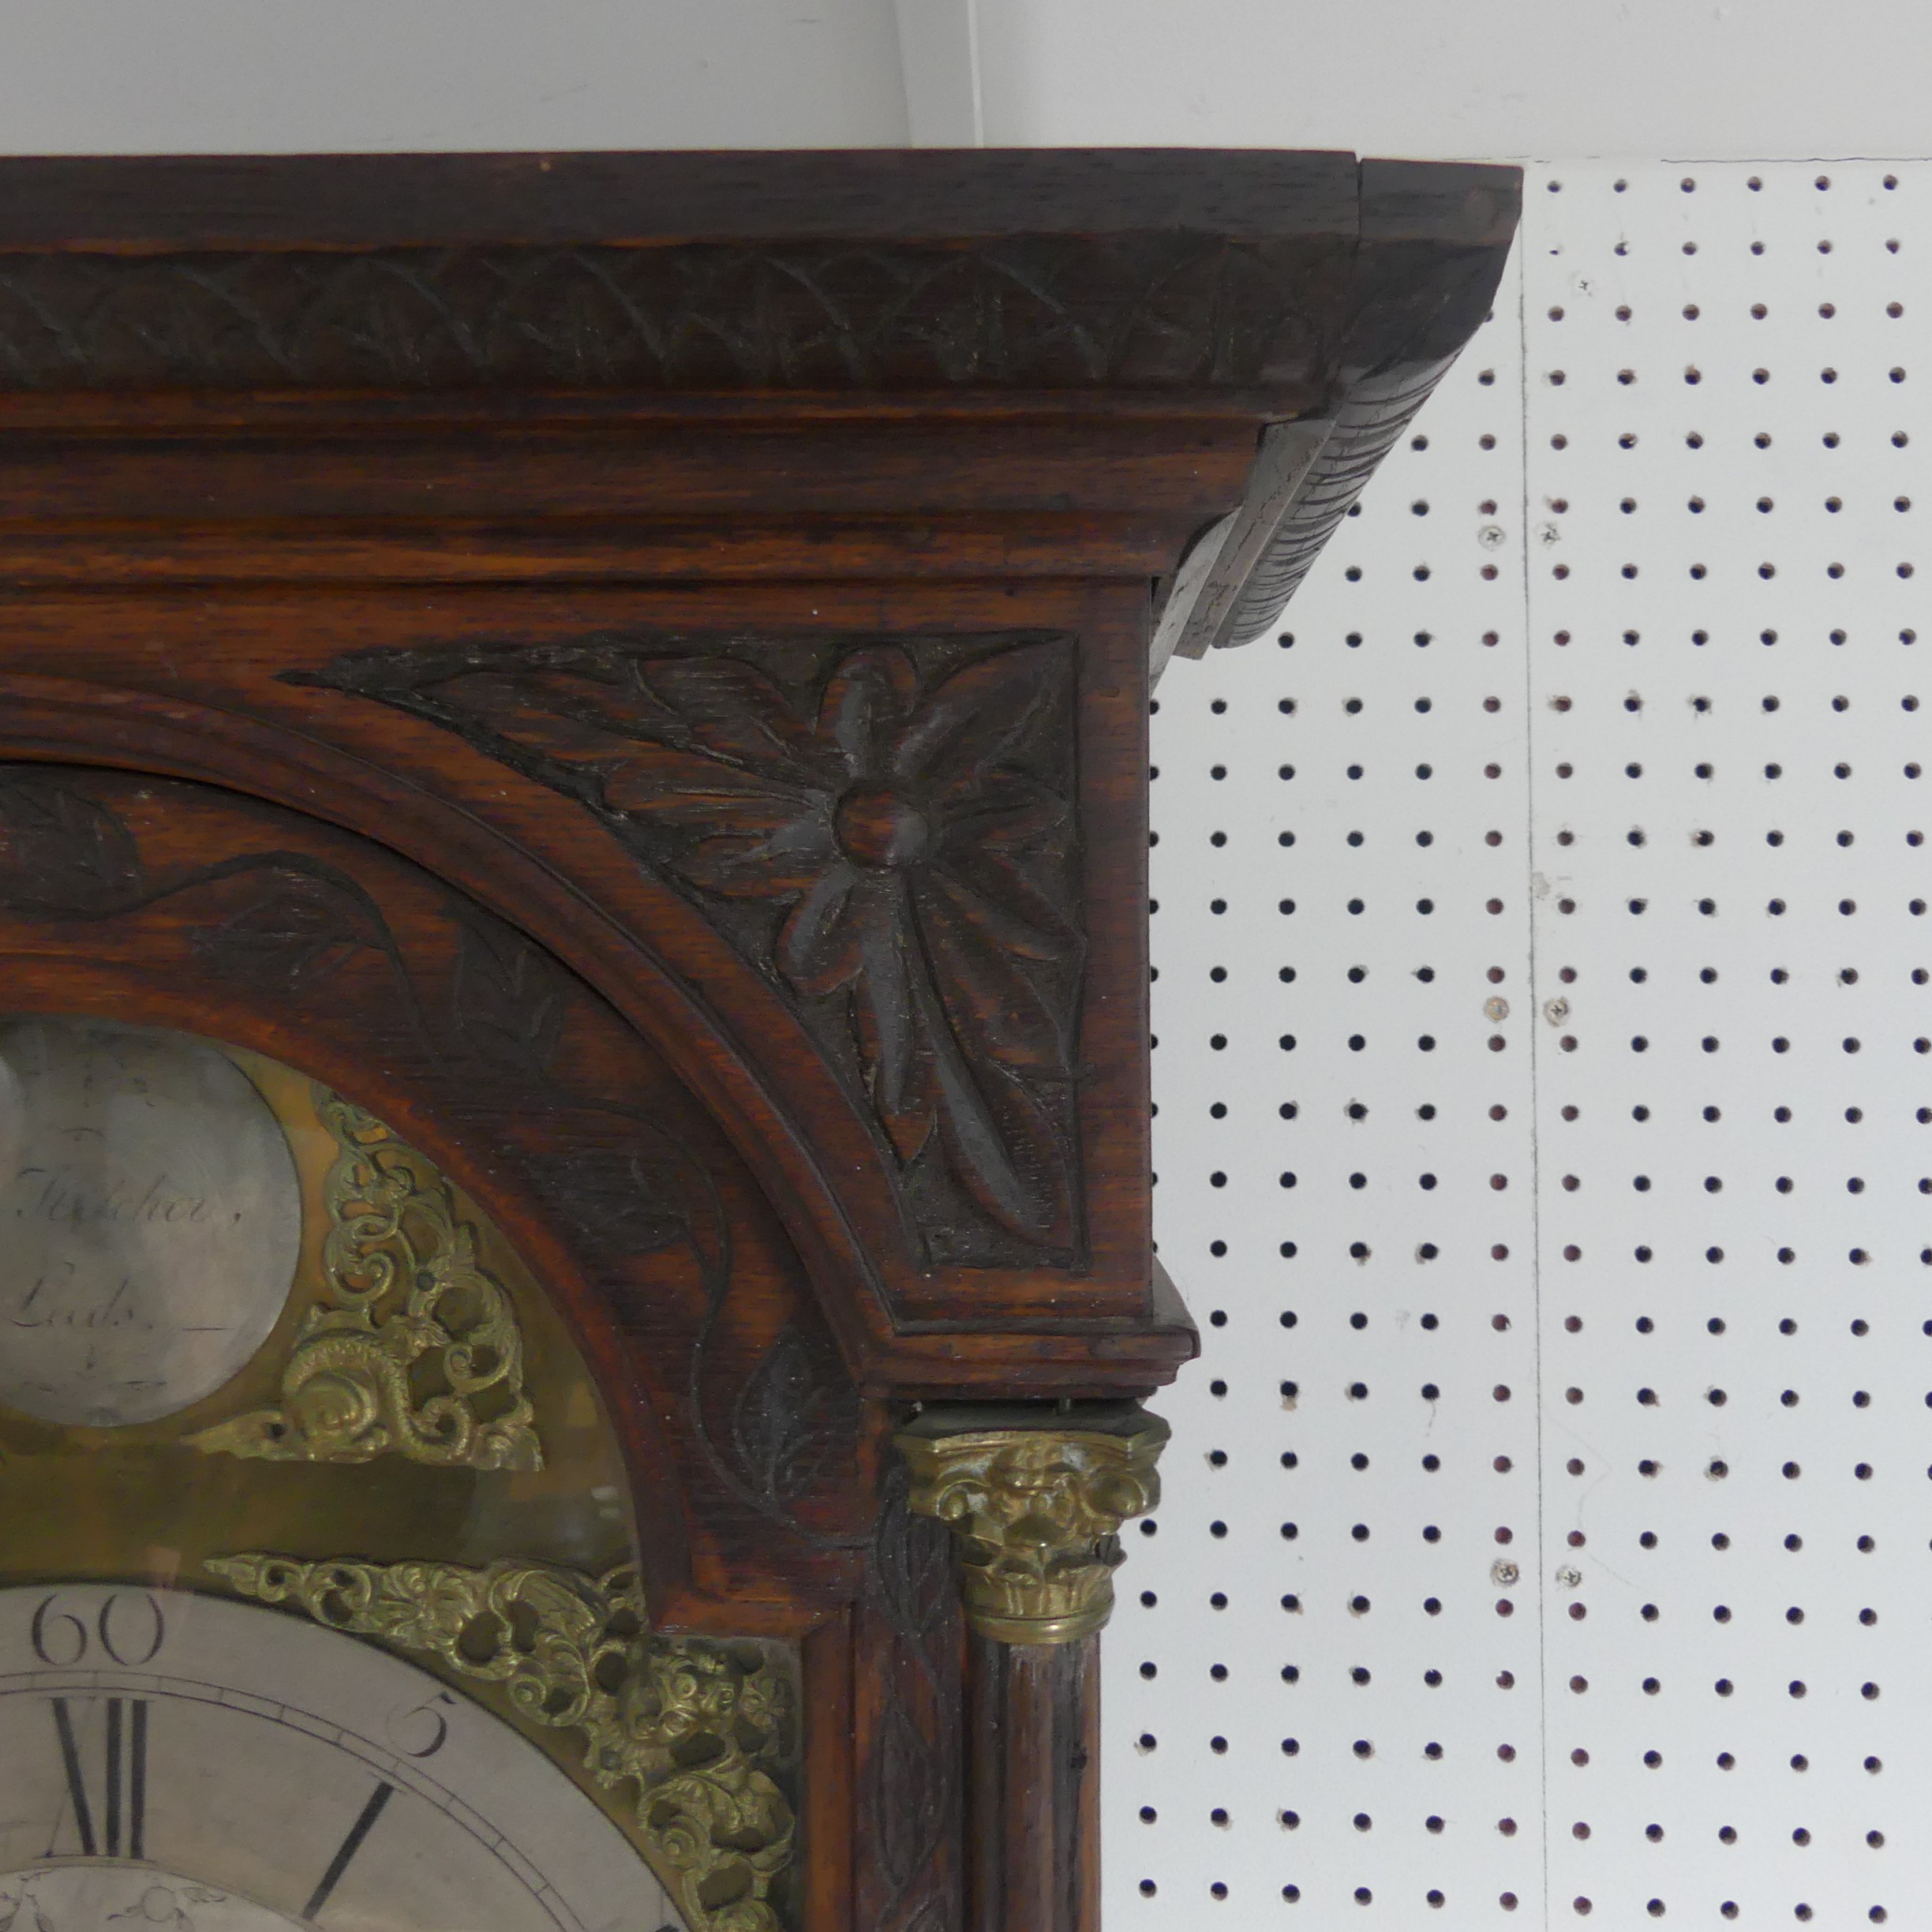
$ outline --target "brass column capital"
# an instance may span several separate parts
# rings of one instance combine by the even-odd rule
[[[1118,1533],[1123,1522],[1155,1507],[1160,1494],[1156,1461],[1170,1433],[1166,1422],[1130,1402],[1067,1405],[930,1406],[894,1439],[912,1473],[910,1507],[948,1525],[958,1543],[967,1620],[977,1634],[1009,1644],[1069,1644],[1102,1628],[1113,1609],[1112,1571],[1124,1560]]]

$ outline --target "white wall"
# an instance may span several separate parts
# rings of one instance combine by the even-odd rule
[[[970,81],[950,67],[976,38],[984,138],[996,144],[1151,144],[1309,146],[1440,157],[1904,155],[1924,152],[1923,76],[1932,69],[1932,10],[1882,0],[1488,0],[1455,6],[1412,0],[0,0],[0,152],[264,151],[885,144],[971,137]],[[908,123],[900,21],[917,110]]]
[[[1136,143],[1350,148],[1359,152],[1454,159],[1612,155],[1716,158],[1920,154],[1926,148],[1924,78],[1932,63],[1932,12],[1890,0],[1496,0],[1447,6],[1440,0],[978,0],[989,142],[1025,144]]]
[[[269,152],[894,145],[907,140],[904,94],[890,0],[0,0],[0,152]]]
[[[1202,1327],[1203,1357],[1156,1405],[1174,1426],[1154,1535],[1135,1530],[1104,1652],[1105,1923],[1110,1932],[1530,1932],[1594,1929],[1915,1926],[1932,1877],[1923,1815],[1932,1765],[1918,1688],[1926,1593],[1926,1391],[1932,1377],[1932,788],[1926,532],[1932,404],[1915,349],[1932,295],[1932,165],[1562,163],[1530,170],[1521,247],[1486,324],[1337,532],[1271,637],[1169,669],[1151,725],[1155,1234]]]

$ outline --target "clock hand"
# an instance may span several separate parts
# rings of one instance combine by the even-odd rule
[[[304,1920],[313,1920],[323,1910],[396,1788],[384,1781],[379,1783],[347,1833],[301,1914]]]

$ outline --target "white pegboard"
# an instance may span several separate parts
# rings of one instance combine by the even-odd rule
[[[1346,524],[1272,639],[1170,672],[1154,726],[1157,1234],[1204,1325],[1204,1358],[1162,1405],[1175,1425],[1162,1511],[1133,1544],[1107,1644],[1107,1924],[1384,1925],[1925,1923],[1932,1758],[1913,1713],[1932,1578],[1932,1004],[1921,660],[1924,414],[1911,343],[1931,308],[1932,166],[1813,163],[1534,170],[1516,264],[1489,320]]]

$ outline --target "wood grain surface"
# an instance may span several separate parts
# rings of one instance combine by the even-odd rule
[[[1138,1397],[1171,1377],[1194,1335],[1151,1252],[1146,1009],[1147,650],[1152,618],[1188,545],[1241,504],[1267,426],[1316,416],[1335,425],[1230,631],[1265,623],[1484,312],[1515,224],[1515,171],[1299,154],[1073,152],[0,159],[0,1011],[97,1013],[228,1039],[326,1080],[417,1144],[488,1209],[552,1294],[604,1391],[631,1470],[650,1604],[667,1627],[802,1637],[807,1694],[803,1932],[1096,1932],[1097,1709],[1091,1644],[1007,1652],[964,1635],[945,1531],[912,1515],[884,1440],[918,1400]]]

